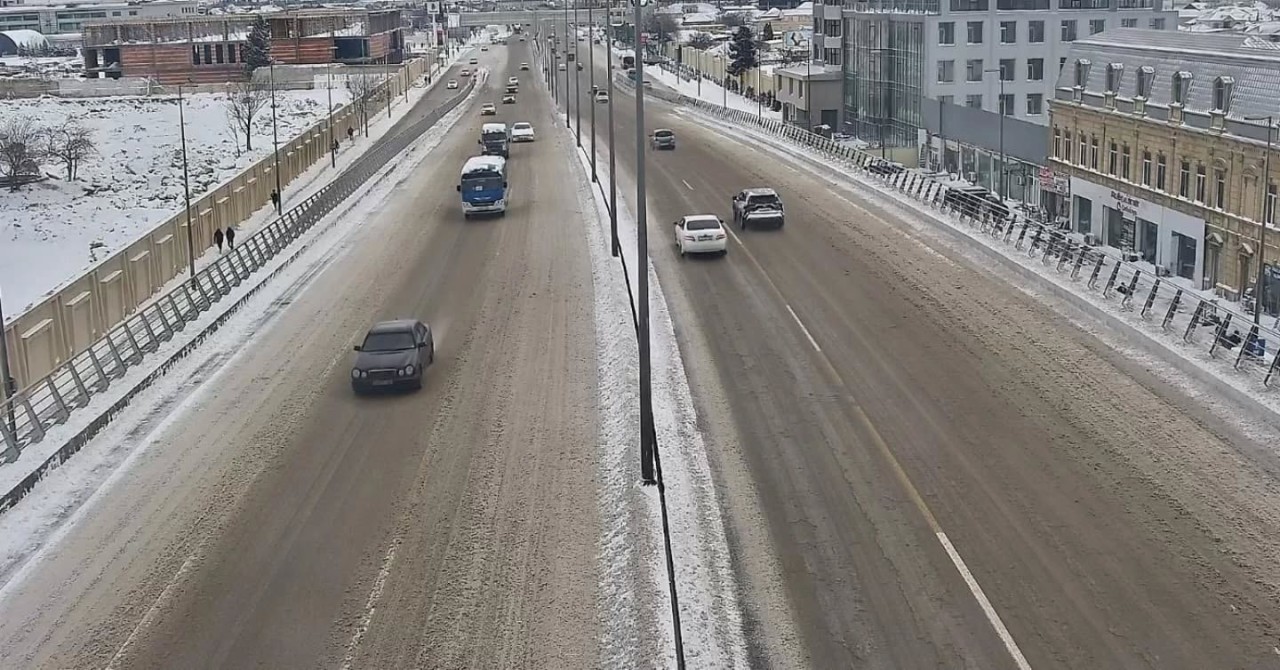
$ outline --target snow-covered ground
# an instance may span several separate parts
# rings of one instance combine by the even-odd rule
[[[0,281],[9,315],[16,315],[94,263],[127,244],[182,209],[184,190],[178,104],[175,96],[147,97],[13,99],[4,102],[4,116],[31,116],[41,125],[53,127],[72,117],[91,130],[98,150],[80,166],[77,180],[67,182],[63,166],[49,162],[43,169],[52,178],[14,191],[0,189]],[[271,107],[263,107],[255,121],[251,152],[245,150],[243,135],[234,135],[228,121],[226,95],[203,93],[185,96],[186,139],[192,201],[223,183],[272,150]],[[281,145],[327,115],[329,93],[320,77],[315,90],[277,91],[277,126]],[[332,92],[334,108],[349,101],[349,92],[336,80]]]
[[[655,84],[660,84],[681,94],[694,98],[699,98],[710,103],[755,114],[761,113],[764,118],[774,120],[782,120],[780,112],[775,112],[761,106],[754,100],[725,89],[711,80],[702,80],[700,84],[696,78],[685,79],[672,72],[655,65],[645,65],[644,70],[644,77]],[[615,59],[634,54],[631,49],[614,49]],[[750,86],[752,82],[749,77],[743,81],[745,86]],[[772,72],[772,66],[766,66],[766,72]]]

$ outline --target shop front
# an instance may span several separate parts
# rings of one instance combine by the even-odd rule
[[[1072,200],[1072,228],[1077,232],[1091,235],[1098,244],[1115,248],[1132,258],[1165,268],[1172,275],[1190,280],[1196,288],[1204,283],[1205,222],[1190,215],[1152,203],[1136,196],[1072,176],[1070,181]]]

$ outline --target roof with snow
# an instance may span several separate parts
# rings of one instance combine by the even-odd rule
[[[21,49],[40,49],[49,47],[48,41],[42,33],[32,30],[12,30],[8,31],[0,31],[0,55],[16,54]]]
[[[501,172],[505,167],[506,160],[500,156],[476,156],[468,158],[461,171],[462,175],[488,172]]]

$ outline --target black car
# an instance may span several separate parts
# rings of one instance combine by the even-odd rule
[[[351,373],[352,389],[358,394],[375,390],[402,387],[420,390],[426,368],[432,364],[434,359],[434,343],[430,328],[419,320],[403,319],[378,323],[369,330],[362,344],[354,347],[357,354]]]
[[[656,129],[651,136],[651,145],[654,150],[668,149],[673,150],[676,148],[676,137],[674,131],[667,129]]]

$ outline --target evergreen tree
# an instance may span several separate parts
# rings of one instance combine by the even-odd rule
[[[248,43],[244,55],[244,63],[246,71],[251,74],[256,68],[268,66],[271,61],[271,39],[270,28],[264,16],[259,14],[251,27],[248,37]]]
[[[763,33],[762,38],[765,42],[771,41],[775,39],[775,35],[774,30],[771,23],[766,23],[763,29]]]
[[[729,74],[740,78],[745,72],[760,65],[756,43],[750,27],[742,26],[735,31],[729,46],[730,63],[727,69]]]

